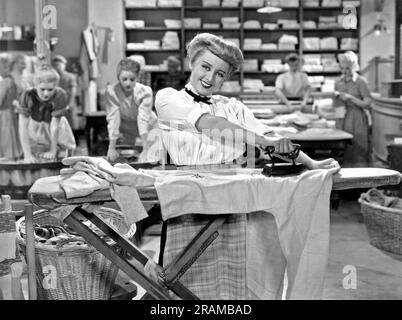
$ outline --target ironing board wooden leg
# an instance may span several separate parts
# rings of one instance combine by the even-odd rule
[[[114,249],[101,239],[89,228],[80,221],[80,216],[79,211],[75,210],[63,220],[69,225],[85,239],[88,243],[96,248],[100,252],[120,269],[127,274],[130,278],[134,280],[155,298],[162,300],[170,300],[171,298],[164,288],[144,275],[141,271],[131,264]]]
[[[120,235],[118,231],[104,222],[98,217],[94,214],[87,211],[79,207],[74,210],[90,221],[94,224],[107,235],[119,244],[120,247],[125,250],[144,266],[145,266],[149,258],[142,253],[135,245]],[[190,300],[198,300],[198,297],[180,283],[177,280],[175,283],[167,285],[174,293],[183,299]],[[68,222],[65,220],[66,224]]]
[[[37,300],[36,270],[35,257],[35,244],[33,222],[33,204],[26,204],[24,212],[25,216],[26,240],[26,253],[27,257],[28,279],[28,291],[30,300]]]
[[[200,231],[192,240],[174,262],[169,265],[164,271],[164,279],[168,285],[172,284],[178,281],[181,277],[191,266],[212,242],[216,239],[219,234],[217,230],[224,223],[226,219],[226,215],[220,215],[218,216],[214,216]]]

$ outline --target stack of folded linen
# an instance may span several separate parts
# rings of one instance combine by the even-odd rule
[[[316,29],[317,27],[317,23],[315,21],[311,20],[306,20],[308,21],[303,21],[303,28],[306,29]]]
[[[338,24],[337,17],[335,16],[319,16],[318,24],[318,28],[325,29],[337,28],[339,26]]]
[[[197,29],[201,28],[201,18],[184,18],[184,27],[187,28],[197,28]]]
[[[341,2],[343,1],[340,0],[322,0],[322,7],[339,7],[341,6]]]
[[[325,37],[320,39],[320,48],[322,49],[326,49],[337,50],[338,48],[338,39],[335,37]]]
[[[180,47],[180,41],[178,35],[178,33],[173,31],[167,31],[162,39],[162,49],[167,50],[171,49],[176,50],[178,50]]]
[[[241,89],[239,81],[225,81],[222,86],[220,91],[225,92],[237,92],[241,91]]]
[[[264,87],[264,84],[261,79],[255,79],[245,78],[243,83],[243,87],[245,92],[261,92]]]
[[[240,27],[239,17],[222,17],[221,19],[222,27],[225,29],[239,29]]]
[[[269,51],[274,50],[278,50],[278,44],[274,43],[262,43],[261,48],[261,50],[265,50]]]
[[[298,42],[298,38],[297,37],[293,35],[283,34],[280,38],[278,44],[278,48],[284,50],[295,50],[295,47]]]
[[[260,29],[261,27],[261,25],[260,21],[256,20],[248,20],[246,21],[245,21],[243,25],[244,29]]]
[[[303,40],[303,48],[307,50],[319,50],[320,48],[320,38],[316,37],[304,37]]]
[[[259,38],[245,38],[244,41],[244,50],[261,50],[262,40]]]
[[[165,18],[164,23],[167,29],[168,28],[181,28],[181,20],[173,19],[166,19]]]
[[[238,7],[240,2],[240,0],[222,0],[222,2],[221,6],[224,7]]]
[[[258,59],[245,59],[243,65],[243,70],[246,71],[258,71]]]
[[[317,0],[304,0],[303,3],[303,7],[319,7],[319,2],[321,1]]]
[[[341,40],[340,49],[344,50],[348,50],[357,51],[358,49],[358,39],[354,38],[342,38]]]
[[[299,0],[275,0],[271,1],[271,3],[272,6],[281,7],[298,7],[299,5]]]
[[[324,92],[334,92],[335,90],[335,79],[329,77],[325,77],[324,80],[324,81],[321,87],[321,91]]]
[[[360,6],[360,0],[354,0],[356,1],[351,0],[351,1],[344,0],[343,2],[342,0],[342,5],[344,8],[347,7],[355,7],[355,8]]]
[[[282,27],[284,29],[296,29],[300,27],[299,22],[298,24],[297,20],[291,19],[278,19],[277,21],[278,25]]]
[[[278,24],[274,23],[263,23],[263,28],[266,29],[270,30],[274,30],[278,28]]]
[[[243,0],[243,6],[246,7],[262,7],[264,4],[264,0]]]
[[[127,50],[131,51],[140,50],[144,50],[145,48],[145,47],[144,43],[127,43],[126,47],[127,49]]]
[[[124,23],[125,28],[128,29],[144,28],[145,26],[145,21],[143,20],[125,20]]]
[[[288,66],[281,63],[283,62],[279,59],[265,59],[264,58],[263,63],[261,66],[261,71],[263,71],[271,73],[280,73],[286,71],[286,66]]]
[[[157,1],[155,0],[125,0],[125,7],[128,8],[135,7],[133,8],[144,7],[156,7],[157,3]]]
[[[144,40],[144,48],[147,50],[155,50],[160,49],[160,40]]]
[[[317,54],[307,54],[303,56],[303,60],[304,64],[303,65],[302,70],[306,72],[319,72],[323,70],[323,68],[321,62],[321,55]]]
[[[219,7],[220,5],[220,0],[202,0],[202,6],[205,7]]]
[[[322,84],[324,81],[324,76],[309,76],[308,78],[311,86],[314,88],[320,89]]]
[[[331,72],[336,72],[340,71],[339,65],[336,58],[334,54],[322,54],[321,59],[324,71]]]
[[[220,24],[218,23],[203,23],[203,28],[206,29],[220,29]]]
[[[181,0],[158,0],[158,6],[161,7],[181,7],[182,3],[181,4]]]

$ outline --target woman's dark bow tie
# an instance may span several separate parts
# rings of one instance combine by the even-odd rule
[[[187,88],[185,88],[185,91],[191,96],[192,96],[195,102],[203,102],[207,104],[213,104],[210,101],[211,98],[206,96],[201,96],[195,93]]]

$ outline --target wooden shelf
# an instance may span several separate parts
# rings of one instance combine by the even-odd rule
[[[0,51],[33,51],[34,49],[33,40],[0,40]]]
[[[153,27],[135,28],[126,29],[128,39],[132,42],[141,42],[147,39],[162,39],[162,32],[171,31],[176,31],[179,37],[181,48],[176,50],[126,50],[127,54],[137,53],[143,54],[148,65],[157,65],[162,63],[161,59],[165,59],[164,53],[169,53],[179,56],[184,63],[186,56],[185,44],[198,32],[208,32],[223,36],[225,38],[237,38],[240,42],[240,46],[246,59],[252,58],[257,59],[260,66],[264,59],[282,59],[288,54],[294,52],[301,54],[325,54],[330,53],[335,55],[348,51],[341,49],[326,49],[312,50],[304,49],[302,38],[316,36],[320,38],[331,36],[337,37],[340,46],[340,39],[347,37],[356,38],[359,44],[359,33],[361,8],[357,6],[358,29],[345,29],[341,27],[329,28],[303,28],[303,22],[312,20],[316,22],[318,27],[319,16],[335,16],[343,14],[343,6],[319,7],[282,7],[282,11],[269,15],[261,14],[257,12],[258,7],[246,7],[242,6],[234,7],[201,7],[201,0],[182,0],[182,7],[171,7],[167,8],[155,7],[139,8],[131,7],[126,9],[127,17],[133,20],[145,20],[145,24]],[[200,18],[202,23],[218,23],[221,27],[221,19],[225,16],[239,17],[240,28],[188,28],[183,25],[179,28],[165,28],[163,19],[173,19]],[[278,44],[278,38],[287,33],[298,38],[298,43],[295,49],[282,49],[272,50],[254,49],[248,50],[244,48],[244,38],[259,38],[264,43],[274,42]],[[273,85],[272,79],[279,74],[260,71],[246,71],[242,70],[234,77],[242,84],[245,76],[263,79],[265,85]],[[276,23],[278,19],[290,19],[299,21],[300,28],[277,28],[272,30],[262,27],[264,23]],[[246,20],[258,20],[262,28],[243,28]],[[336,76],[341,74],[337,71],[307,72],[312,75]],[[162,73],[167,71],[152,71],[151,73]],[[358,53],[360,46],[358,44],[358,50],[353,50]]]
[[[130,6],[126,6],[125,9],[128,10],[139,10],[143,11],[148,10],[181,10],[181,7],[140,7]]]
[[[176,28],[158,27],[146,27],[142,28],[125,28],[126,31],[144,32],[155,32],[159,31],[163,32],[164,31],[181,31],[181,28]]]

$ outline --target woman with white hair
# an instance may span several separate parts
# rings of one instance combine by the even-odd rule
[[[335,107],[344,106],[346,110],[345,117],[337,122],[337,127],[350,133],[353,135],[353,145],[346,147],[344,158],[345,165],[350,166],[367,166],[369,163],[369,128],[368,117],[366,112],[370,111],[371,102],[372,100],[366,79],[358,74],[359,67],[357,55],[353,51],[348,51],[338,56],[342,75],[335,83],[334,104]]]

